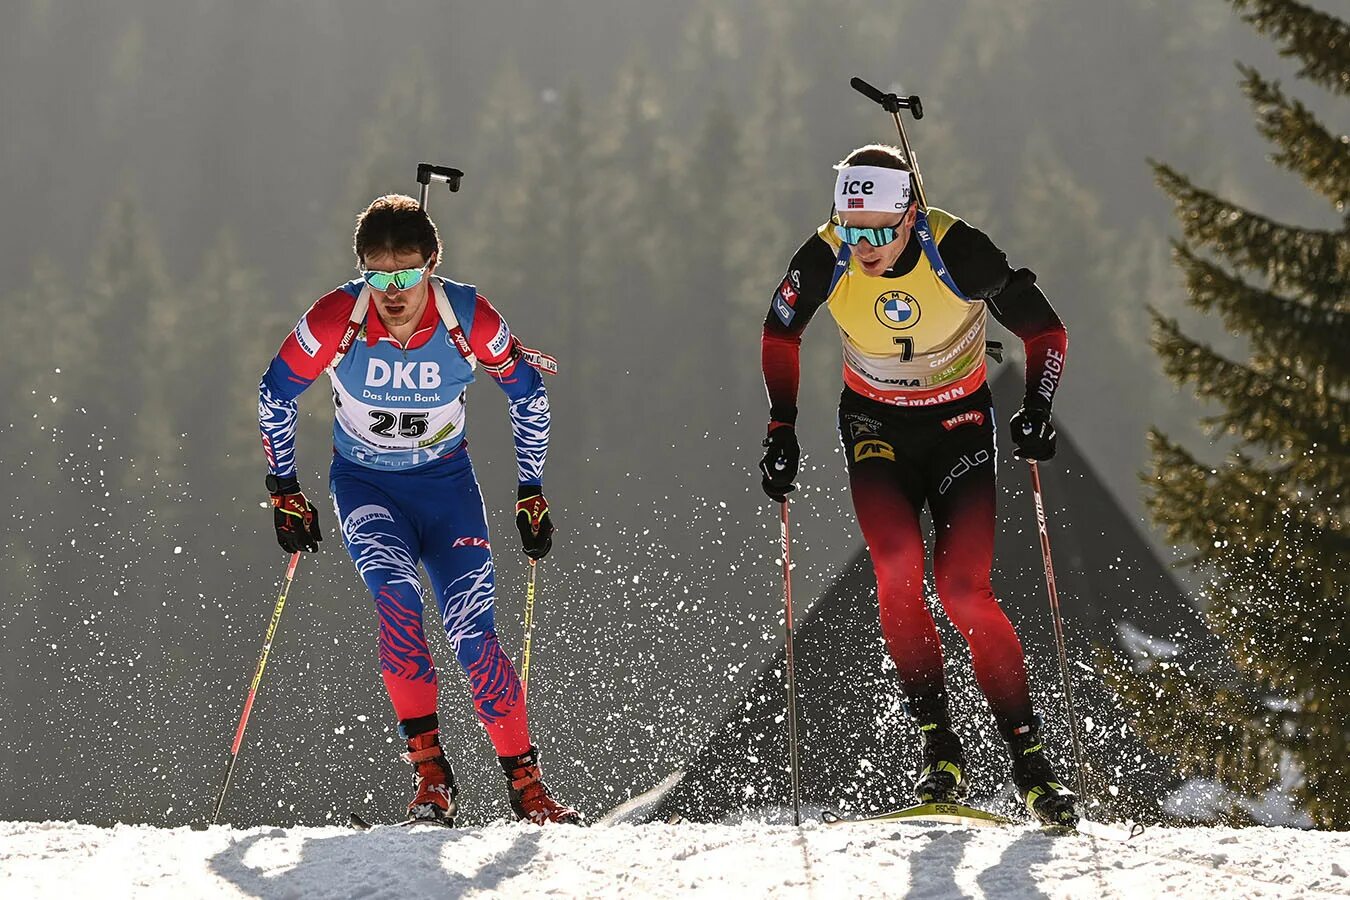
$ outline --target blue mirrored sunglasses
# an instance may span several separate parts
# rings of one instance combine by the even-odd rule
[[[375,271],[362,271],[362,277],[375,291],[386,292],[391,285],[400,291],[407,290],[419,284],[428,269],[425,265],[421,267],[404,269],[391,272]]]
[[[865,239],[874,247],[879,247],[890,243],[896,239],[901,231],[901,225],[874,227],[858,227],[841,225],[835,222],[833,226],[836,234],[843,243],[852,246]]]

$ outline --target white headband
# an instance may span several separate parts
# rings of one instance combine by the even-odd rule
[[[834,192],[834,203],[838,213],[855,212],[894,212],[907,210],[911,200],[911,189],[909,173],[898,169],[872,166],[847,166],[839,169]]]

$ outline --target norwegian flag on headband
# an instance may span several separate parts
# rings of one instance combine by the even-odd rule
[[[841,210],[861,210],[867,212],[905,212],[912,201],[910,173],[898,169],[870,166],[847,166],[839,169],[834,194],[834,208]]]

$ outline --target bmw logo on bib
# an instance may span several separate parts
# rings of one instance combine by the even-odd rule
[[[908,329],[916,325],[922,312],[915,298],[901,291],[889,291],[879,296],[875,303],[876,316],[881,323],[891,329],[900,330]]]

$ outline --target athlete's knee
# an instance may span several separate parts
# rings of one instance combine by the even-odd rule
[[[894,602],[907,603],[921,603],[924,576],[922,555],[899,543],[878,542],[875,546],[869,542],[869,549],[878,585],[878,592],[883,602],[894,597]]]
[[[480,719],[486,723],[492,723],[508,715],[523,698],[522,688],[514,666],[503,650],[494,632],[489,630],[474,638],[460,641],[456,648],[456,654],[469,679],[474,704]]]
[[[1006,640],[1012,630],[1011,624],[998,602],[987,579],[969,579],[971,580],[949,582],[944,586],[940,584],[938,588],[940,602],[947,617],[961,634],[969,641],[980,642],[987,636],[996,636]]]
[[[475,554],[460,570],[458,575],[446,585],[441,595],[441,608],[443,624],[447,635],[457,648],[462,635],[480,633],[491,630],[493,626],[492,618],[495,593],[495,576],[491,554],[484,552]]]
[[[428,681],[434,679],[434,669],[422,626],[422,605],[419,597],[406,589],[400,590],[392,586],[384,586],[375,594],[379,625],[378,649],[381,669],[384,673],[411,680]]]
[[[961,610],[982,607],[988,604],[996,604],[989,572],[974,566],[941,565],[935,566],[935,585],[940,599],[945,607]]]

